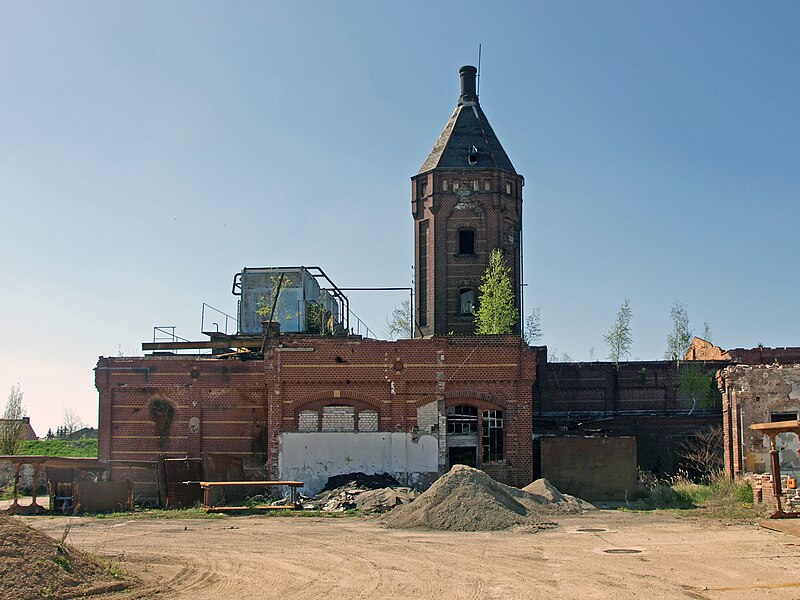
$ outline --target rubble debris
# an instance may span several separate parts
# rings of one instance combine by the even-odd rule
[[[388,473],[368,475],[362,472],[355,472],[353,473],[343,474],[331,476],[321,491],[322,492],[334,490],[345,486],[349,486],[354,488],[373,489],[392,487],[400,487],[401,485],[399,481]]]
[[[409,503],[420,494],[412,488],[403,486],[393,477],[386,473],[382,474],[368,475],[359,472],[330,477],[322,492],[308,500],[303,501],[302,507],[306,509],[315,509],[330,512],[343,512],[349,510],[358,510],[368,513],[384,513],[400,505]]]
[[[517,527],[527,531],[534,531],[555,526],[552,520],[555,515],[577,514],[590,507],[590,503],[562,494],[546,480],[538,480],[530,485],[532,493],[499,483],[484,472],[464,465],[454,465],[450,471],[438,480],[412,503],[398,508],[387,515],[383,523],[392,528],[424,528],[457,531],[480,531],[499,530]]]

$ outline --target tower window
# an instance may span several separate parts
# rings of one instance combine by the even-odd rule
[[[471,229],[462,229],[458,231],[459,241],[458,254],[463,255],[475,255],[475,231]]]
[[[418,188],[419,196],[419,198],[423,198],[428,195],[427,194],[428,186],[427,181],[421,181]]]
[[[484,181],[483,183],[483,187],[484,191],[490,191],[490,182],[488,181]]]
[[[505,186],[506,194],[512,194],[512,185],[510,182],[506,182]]]
[[[468,164],[473,165],[477,164],[478,160],[478,152],[477,148],[473,144],[470,148],[470,150],[468,156]]]
[[[442,182],[442,191],[448,191],[450,186],[449,183],[450,182],[446,179],[445,178]]]
[[[417,273],[418,285],[417,293],[418,305],[418,324],[422,327],[427,326],[428,300],[428,261],[427,257],[428,249],[428,231],[429,225],[428,221],[422,221],[419,226],[418,254],[419,258]]]
[[[460,312],[463,314],[474,314],[476,307],[476,291],[472,288],[460,288],[459,293]]]

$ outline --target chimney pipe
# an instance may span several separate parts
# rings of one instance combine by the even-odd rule
[[[476,67],[469,65],[460,68],[459,72],[461,80],[461,95],[459,101],[459,105],[465,101],[477,101],[476,88],[476,77],[477,71]]]

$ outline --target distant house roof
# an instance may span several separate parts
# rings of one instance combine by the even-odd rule
[[[73,432],[70,436],[71,439],[90,438],[98,438],[98,429],[91,427],[84,427],[80,429]]]
[[[24,417],[21,419],[23,429],[23,433],[22,440],[37,440],[38,438],[30,423],[30,417]],[[9,421],[18,423],[20,420],[14,420],[0,419],[0,427]]]
[[[517,173],[499,141],[480,106],[475,90],[475,67],[461,67],[462,93],[457,106],[446,126],[420,170],[420,174],[437,168],[470,169],[499,169],[515,174]]]

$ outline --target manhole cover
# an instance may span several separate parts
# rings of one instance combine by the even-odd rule
[[[637,549],[619,548],[614,548],[610,549],[603,550],[604,553],[613,554],[632,554],[641,553],[642,551]]]
[[[601,528],[579,528],[581,529],[576,529],[577,532],[585,532],[590,533],[603,532],[607,531],[607,529]]]

